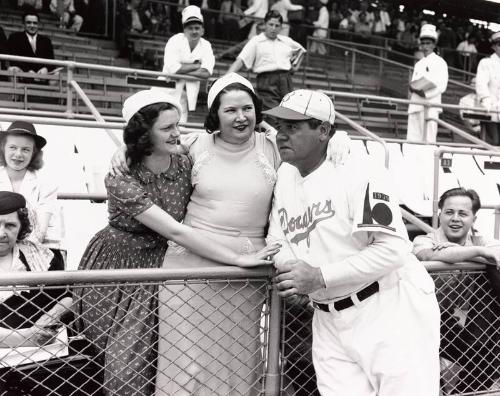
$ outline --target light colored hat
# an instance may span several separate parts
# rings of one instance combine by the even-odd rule
[[[436,26],[431,24],[425,24],[421,27],[419,39],[425,38],[429,38],[435,40],[436,42],[438,37],[437,35]]]
[[[323,5],[327,5],[329,1],[330,0],[320,0],[320,1]]]
[[[316,119],[322,121],[326,121],[333,125],[335,118],[335,110],[332,100],[324,93],[317,91],[302,89],[289,92],[282,100],[279,106],[263,112],[265,114],[275,117],[288,120],[298,120]]]
[[[193,22],[195,21],[201,23],[203,23],[204,20],[199,7],[194,5],[190,5],[190,6],[185,7],[182,12],[182,24],[184,25],[189,22]]]
[[[236,73],[230,73],[221,77],[214,82],[211,87],[208,93],[207,102],[208,108],[210,109],[217,95],[226,87],[231,84],[235,83],[239,83],[247,87],[253,92],[255,92],[253,87],[251,83],[247,79],[240,75]]]
[[[147,106],[156,103],[171,103],[178,111],[180,115],[182,111],[180,106],[179,100],[175,97],[167,93],[161,91],[157,89],[151,89],[149,90],[143,90],[136,93],[127,98],[124,102],[122,112],[123,117],[127,123],[138,111]]]
[[[500,31],[498,32],[496,32],[492,34],[490,39],[492,43],[500,41]]]

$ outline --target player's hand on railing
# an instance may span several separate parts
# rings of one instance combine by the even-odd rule
[[[333,137],[329,141],[327,149],[327,159],[333,162],[335,167],[344,164],[348,157],[350,149],[351,140],[346,131],[336,131]]]
[[[500,270],[500,252],[497,250],[493,248],[489,247],[482,247],[482,253],[481,255],[485,260],[486,258],[487,262],[494,265]]]
[[[273,256],[278,253],[282,245],[278,243],[271,243],[262,249],[254,253],[247,255],[239,255],[234,264],[240,267],[245,268],[253,267],[261,265],[271,265],[275,262],[272,259]]]
[[[110,164],[109,173],[114,176],[122,176],[125,174],[129,173],[129,161],[126,160],[125,154],[126,146],[121,146],[123,147],[118,148],[116,152],[114,153]]]

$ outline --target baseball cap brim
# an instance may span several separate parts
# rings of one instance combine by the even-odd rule
[[[279,106],[278,106],[271,109],[261,112],[264,114],[274,117],[282,119],[298,121],[311,119],[311,117],[295,111],[290,109]]]

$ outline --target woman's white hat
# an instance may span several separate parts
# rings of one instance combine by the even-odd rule
[[[125,100],[123,104],[122,115],[126,122],[127,123],[138,111],[147,106],[156,103],[169,103],[175,107],[181,115],[182,111],[179,100],[174,96],[158,89],[150,89],[148,90],[143,90],[133,94]]]
[[[228,73],[215,81],[212,85],[208,93],[207,103],[209,110],[214,102],[216,96],[226,87],[231,84],[235,83],[239,83],[247,87],[253,92],[255,92],[253,87],[249,80],[240,75],[236,73]]]
[[[436,26],[431,24],[424,24],[421,28],[419,39],[425,38],[429,38],[434,40],[437,41],[438,37],[437,35]]]

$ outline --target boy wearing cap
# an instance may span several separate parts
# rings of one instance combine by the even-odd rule
[[[200,8],[196,6],[187,6],[182,12],[183,33],[179,33],[171,37],[166,44],[164,52],[164,61],[163,72],[173,74],[185,74],[199,78],[206,79],[212,75],[215,63],[215,59],[211,45],[208,41],[202,38],[204,33],[203,18]],[[177,80],[176,87],[177,93],[180,97],[182,108],[181,122],[187,122],[187,112],[196,110],[197,99],[200,87],[200,81],[188,81],[182,80]]]
[[[330,161],[325,161],[328,142],[335,132],[333,125],[335,114],[333,103],[325,94],[308,90],[297,90],[285,96],[279,106],[265,113],[279,119],[277,143],[283,163],[279,169],[270,221],[269,240],[279,239],[283,249],[274,257],[278,275],[274,279],[281,297],[308,294],[315,309],[313,320],[313,359],[319,389],[322,395],[391,396],[437,396],[439,392],[439,310],[432,280],[423,267],[411,253],[411,247],[399,209],[398,202],[384,168],[370,172],[362,166],[352,163],[335,168]]]
[[[412,77],[409,88],[411,94],[410,100],[414,102],[428,102],[437,104],[441,104],[441,95],[445,92],[448,81],[448,67],[446,61],[434,52],[437,40],[437,34],[435,25],[426,24],[422,26],[419,38],[420,42],[420,48],[425,56],[415,64]],[[423,105],[416,103],[408,106],[408,114],[407,140],[414,141],[424,141],[425,131],[425,118],[430,117],[437,118],[442,111],[441,107],[430,107],[426,115]],[[434,121],[427,121],[427,142],[436,142],[437,132],[437,123]],[[432,84],[425,89],[415,89],[412,83],[425,78]]]
[[[252,38],[244,47],[234,63],[230,67],[227,73],[238,72],[243,65],[253,70],[257,75],[257,85],[256,90],[263,103],[263,108],[268,109],[276,106],[285,95],[293,90],[291,74],[298,69],[302,61],[303,55],[306,51],[300,44],[288,37],[277,34],[281,31],[283,20],[281,14],[272,10],[267,13],[265,17],[265,31]]]
[[[491,37],[492,47],[494,52],[490,57],[484,58],[480,61],[477,69],[476,86],[476,92],[479,98],[481,104],[487,111],[491,111],[491,121],[481,121],[481,127],[482,133],[488,143],[495,145],[500,145],[500,114],[497,112],[500,111],[500,32],[495,32]]]

